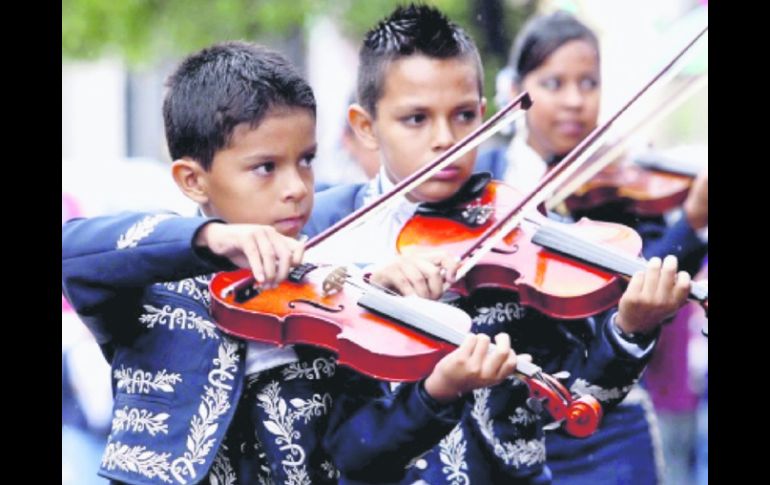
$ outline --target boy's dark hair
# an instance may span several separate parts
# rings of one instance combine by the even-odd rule
[[[411,4],[407,6],[400,6],[366,34],[359,55],[357,94],[359,102],[372,116],[376,116],[376,104],[383,94],[385,79],[385,72],[390,63],[403,57],[419,54],[432,58],[443,59],[459,57],[468,57],[476,64],[480,96],[483,88],[483,72],[477,47],[471,38],[457,25],[449,20],[445,15],[435,8],[429,6]]]
[[[555,51],[567,42],[575,40],[583,40],[588,42],[596,48],[597,58],[599,54],[598,41],[593,31],[570,14],[562,10],[551,14],[533,18],[525,24],[513,45],[510,62],[514,72],[514,83],[520,84],[528,73],[537,68]]]
[[[168,90],[164,98],[163,113],[167,142],[172,160],[189,157],[197,161],[204,169],[209,170],[216,152],[228,146],[235,126],[245,122],[255,128],[272,108],[305,108],[316,114],[316,104],[312,89],[285,57],[276,52],[255,44],[232,41],[213,45],[187,57],[165,83]]]

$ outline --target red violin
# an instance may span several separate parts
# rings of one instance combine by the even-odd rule
[[[488,181],[488,175],[476,174],[453,200],[437,204],[423,204],[404,226],[397,239],[397,249],[403,253],[421,248],[440,249],[460,257],[462,279],[452,289],[464,296],[480,288],[496,288],[520,293],[520,302],[554,318],[575,319],[594,315],[616,305],[625,288],[625,280],[620,276],[631,276],[636,272],[645,269],[646,261],[639,257],[642,245],[641,237],[631,228],[621,224],[596,221],[584,218],[574,224],[558,223],[536,212],[529,215],[511,232],[500,229],[521,204],[523,196],[517,190],[498,181]],[[479,249],[479,242],[495,231],[506,234],[465,272],[463,263]],[[691,297],[708,309],[708,283],[699,282],[691,284]]]
[[[605,271],[534,243],[532,239],[542,225],[563,225],[572,233],[578,233],[604,247],[611,247],[634,258],[641,252],[642,240],[634,230],[624,225],[583,219],[575,224],[560,224],[536,213],[527,218],[469,270],[453,289],[464,296],[480,288],[497,288],[517,292],[523,305],[533,307],[554,318],[575,319],[594,315],[615,305],[625,289],[625,281],[616,274]],[[464,259],[485,231],[502,217],[522,199],[522,194],[502,182],[490,181],[483,175],[475,175],[478,187],[472,187],[474,180],[465,186],[478,193],[465,195],[471,200],[455,205],[447,202],[437,205],[423,204],[403,228],[397,239],[398,251],[404,253],[420,248],[438,248]]]
[[[463,311],[450,306],[422,299],[393,296],[371,287],[362,279],[356,279],[347,274],[345,268],[312,265],[306,263],[293,269],[288,279],[273,289],[259,290],[249,287],[228,292],[227,287],[251,275],[248,269],[218,274],[212,281],[210,287],[212,298],[211,312],[217,323],[225,332],[243,338],[283,345],[298,343],[319,346],[337,353],[339,362],[375,378],[396,381],[415,381],[427,376],[441,358],[455,348],[453,344],[427,336],[395,319],[373,311],[366,306],[368,300],[381,296],[383,300],[390,299],[397,314],[399,305],[407,306],[410,302],[423,303],[430,306],[424,313],[425,324],[434,323],[436,327],[451,326],[455,333],[464,334],[470,330],[470,319]],[[436,322],[435,314],[442,315],[441,321]]]
[[[402,297],[371,286],[366,281],[348,275],[344,268],[306,264],[294,268],[289,278],[274,289],[262,290],[239,283],[250,276],[248,269],[217,274],[210,284],[212,298],[211,313],[220,328],[227,333],[242,338],[281,345],[306,344],[325,348],[337,354],[339,363],[376,378],[394,381],[414,381],[427,377],[441,358],[460,344],[471,327],[470,317],[463,311],[450,305],[414,297]],[[587,437],[596,430],[602,416],[601,404],[591,396],[575,397],[557,380],[530,362],[519,361],[515,374],[529,386],[530,396],[540,402],[553,419],[564,426],[567,432],[577,437]]]

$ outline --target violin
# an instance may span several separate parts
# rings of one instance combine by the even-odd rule
[[[565,200],[565,204],[568,210],[573,213],[585,212],[609,204],[618,204],[623,211],[640,216],[659,216],[683,204],[687,197],[694,177],[657,169],[645,168],[637,164],[628,164],[612,163],[592,178]]]
[[[324,348],[337,354],[339,363],[375,378],[392,381],[415,381],[427,377],[441,358],[458,346],[470,331],[472,323],[469,314],[448,304],[412,296],[404,297],[369,284],[364,278],[351,276],[346,268],[305,263],[294,268],[287,279],[275,288],[262,290],[238,284],[251,271],[247,269],[217,274],[209,285],[212,297],[211,313],[220,329],[236,337],[279,345],[306,344]],[[591,396],[574,396],[556,379],[531,362],[519,361],[514,375],[528,385],[531,398],[545,409],[557,424],[575,437],[586,437],[595,432],[601,420],[603,411],[599,402]]]
[[[615,306],[625,288],[624,280],[616,275],[534,243],[532,239],[543,224],[562,224],[548,219],[541,213],[536,212],[527,216],[519,226],[509,233],[469,270],[451,289],[464,297],[480,288],[496,288],[519,293],[521,304],[532,307],[549,316],[560,319],[576,319],[590,316]],[[404,254],[421,249],[437,248],[464,259],[484,232],[522,199],[522,194],[514,188],[498,181],[490,181],[489,174],[475,174],[452,200],[437,204],[421,204],[414,215],[403,227],[396,241],[398,252]],[[642,247],[642,239],[632,228],[619,224],[594,221],[585,218],[574,224],[563,224],[604,246],[609,246],[629,256],[638,256]]]
[[[527,214],[516,228],[509,232],[499,229],[504,235],[478,261],[472,262],[467,270],[465,261],[477,251],[479,240],[496,225],[501,226],[524,197],[519,191],[499,181],[489,181],[489,174],[475,174],[453,199],[437,204],[421,204],[412,218],[405,223],[397,239],[397,249],[401,253],[426,249],[441,249],[460,258],[461,264],[457,274],[463,277],[451,288],[458,294],[467,295],[481,288],[495,288],[519,293],[521,304],[532,307],[549,316],[561,319],[576,319],[594,315],[616,305],[625,288],[624,276],[631,277],[635,272],[646,269],[646,261],[638,256],[642,247],[641,237],[631,228],[622,224],[594,221],[584,217],[572,225],[554,221],[537,212]],[[708,282],[691,284],[690,296],[708,310]]]

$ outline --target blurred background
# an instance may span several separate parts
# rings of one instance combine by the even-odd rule
[[[401,2],[386,0],[164,0],[62,0],[62,223],[75,216],[91,216],[119,211],[168,209],[191,215],[196,207],[178,192],[171,179],[162,123],[161,108],[165,78],[183,56],[217,41],[240,39],[259,42],[284,53],[303,71],[314,90],[318,104],[316,182],[323,185],[364,181],[377,155],[362,153],[346,127],[346,109],[354,94],[358,44],[366,31]],[[488,116],[506,99],[496,80],[504,81],[511,44],[523,23],[532,15],[562,9],[571,12],[594,29],[600,39],[602,62],[602,119],[614,111],[701,28],[708,23],[707,1],[689,0],[560,0],[430,0],[473,36],[480,49],[485,71],[485,95],[489,101]],[[62,484],[107,483],[95,475],[110,422],[111,402],[109,368],[90,336],[62,297]],[[685,389],[662,389],[663,398],[653,398],[664,428],[667,414],[687,422],[687,441],[671,444],[663,431],[664,450],[678,449],[684,457],[669,459],[668,484],[707,483],[707,380],[707,342],[697,337],[701,322],[694,315],[684,324],[687,336],[681,350],[687,354]],[[637,136],[639,144],[707,157],[708,131],[708,85],[703,87],[654,126]],[[694,76],[708,75],[707,40],[691,55],[675,79],[651,95],[651,103]],[[504,135],[487,143],[507,143]]]

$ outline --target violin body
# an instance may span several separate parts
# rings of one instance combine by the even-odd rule
[[[531,241],[538,225],[526,220],[519,227],[507,235],[499,245],[486,255],[452,288],[465,296],[481,288],[498,288],[520,293],[520,302],[554,318],[575,319],[590,316],[616,305],[625,288],[625,282],[614,273],[607,272],[544,248]],[[462,255],[495,220],[508,212],[522,196],[517,190],[500,182],[490,181],[478,197],[453,210],[441,210],[434,213],[418,213],[406,223],[397,240],[398,252],[405,253],[419,249],[438,248],[456,255]],[[585,218],[574,224],[563,224],[585,237],[634,256],[640,253],[643,241],[634,230],[624,225],[593,221]],[[547,218],[538,215],[535,219],[541,222]],[[548,224],[561,224],[548,219]],[[451,216],[441,217],[442,212]]]
[[[350,290],[326,295],[322,285],[334,268],[328,265],[313,268],[296,281],[286,280],[273,289],[263,290],[242,302],[236,301],[237,292],[222,298],[222,291],[233,283],[248,277],[251,273],[248,269],[219,273],[211,281],[211,313],[218,327],[226,333],[240,338],[270,343],[281,346],[289,344],[305,344],[321,347],[337,353],[339,362],[367,375],[388,381],[416,381],[427,376],[442,357],[453,350],[455,346],[441,340],[433,339],[418,331],[361,307]],[[470,331],[470,324],[459,326],[456,330],[466,333]]]
[[[622,211],[641,216],[656,216],[678,207],[685,201],[693,181],[691,176],[656,169],[646,168],[630,163],[623,164],[615,162],[607,166],[565,200],[565,205],[570,212],[579,213],[609,204],[619,204]]]

